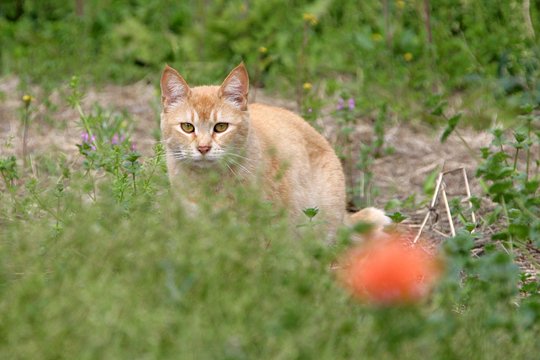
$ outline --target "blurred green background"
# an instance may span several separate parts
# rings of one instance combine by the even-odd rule
[[[286,96],[301,92],[301,85],[308,82],[327,95],[344,90],[365,99],[367,105],[375,100],[402,99],[403,112],[414,111],[413,103],[422,106],[427,93],[459,95],[486,108],[515,109],[525,103],[537,104],[540,100],[538,78],[540,53],[534,26],[539,20],[540,1],[488,0],[381,0],[359,1],[350,0],[180,1],[51,0],[43,1],[21,0],[5,0],[0,3],[1,74],[15,74],[28,83],[36,82],[51,87],[73,75],[83,76],[95,83],[113,82],[126,83],[144,79],[155,82],[165,62],[177,67],[191,84],[216,83],[238,62],[245,61],[255,85]],[[488,115],[480,114],[479,122],[486,125]]]

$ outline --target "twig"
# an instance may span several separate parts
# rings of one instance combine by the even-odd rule
[[[432,209],[434,209],[438,196],[443,176],[443,172],[441,172],[438,177],[433,197],[432,198],[428,212],[424,218],[424,219],[416,236],[413,241],[413,243],[416,243],[420,237],[421,234],[428,220],[431,215]]]
[[[454,129],[454,132],[467,149],[470,155],[476,160],[480,160],[480,158],[477,153],[468,143],[465,139],[459,132],[457,129]]]
[[[456,235],[454,226],[450,209],[447,198],[446,192],[443,184],[442,191],[443,203],[444,203],[448,218],[451,232],[451,235],[454,236]]]
[[[461,171],[465,168],[461,167],[458,167],[460,168],[451,169],[453,170],[448,170],[443,172],[444,175],[449,174],[456,172]]]
[[[476,228],[476,218],[475,214],[473,210],[473,205],[470,199],[471,199],[471,193],[467,175],[465,168],[462,168],[463,176],[466,190],[467,198],[468,203],[471,210],[471,217],[472,221],[475,225]],[[474,228],[473,231],[471,232],[474,232]]]
[[[451,236],[455,236],[456,234],[451,212],[443,180],[444,176],[456,172],[461,172],[463,177],[467,196],[462,202],[468,202],[471,213],[471,219],[476,228],[477,222],[476,216],[473,210],[473,205],[471,201],[471,193],[468,179],[465,167],[460,167],[455,169],[440,172],[436,184],[435,191],[430,204],[428,213],[426,215],[423,220],[419,230],[413,241],[413,244],[417,242],[431,215],[435,208],[440,193],[442,193],[442,198],[449,222],[451,232]],[[448,235],[434,229],[435,232],[447,237]]]
[[[434,228],[432,230],[442,236],[446,238],[450,236],[449,235],[438,230]]]

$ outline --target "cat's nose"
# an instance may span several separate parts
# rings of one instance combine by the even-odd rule
[[[211,145],[205,145],[203,146],[199,145],[198,148],[199,152],[203,155],[204,155],[210,151],[211,149]]]

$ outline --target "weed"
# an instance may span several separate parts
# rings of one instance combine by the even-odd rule
[[[86,74],[70,79],[68,102],[79,114],[79,164],[45,153],[38,157],[45,172],[28,175],[28,130],[35,113],[28,98],[22,102],[23,155],[0,157],[1,192],[0,216],[0,353],[7,358],[318,358],[433,358],[529,358],[537,353],[540,312],[539,280],[519,271],[515,258],[524,257],[534,266],[536,260],[526,251],[540,246],[538,94],[539,51],[532,25],[539,15],[535,4],[525,12],[515,12],[516,2],[429,0],[421,8],[402,1],[309,1],[149,2],[134,1],[127,4],[103,1],[73,2],[26,0],[0,4],[1,74],[16,74],[23,89],[38,83],[50,94],[67,73]],[[373,307],[357,303],[335,282],[335,260],[350,247],[353,235],[371,230],[368,223],[341,230],[336,246],[327,247],[312,225],[317,223],[317,209],[305,209],[307,231],[297,234],[282,211],[262,201],[257,190],[230,184],[233,200],[204,188],[200,214],[190,215],[180,206],[174,189],[167,186],[163,147],[158,142],[151,157],[138,152],[133,141],[130,115],[110,111],[98,105],[83,111],[85,76],[95,83],[156,79],[164,63],[181,63],[196,83],[209,83],[221,77],[224,69],[241,60],[255,68],[254,84],[296,99],[301,114],[313,124],[332,100],[339,98],[333,117],[338,121],[338,152],[344,163],[355,208],[373,203],[377,193],[373,179],[373,160],[392,151],[384,141],[386,128],[393,112],[405,119],[428,113],[427,120],[444,126],[440,140],[460,135],[468,118],[495,113],[507,118],[519,110],[523,115],[511,130],[493,129],[493,141],[479,157],[477,176],[495,209],[482,213],[482,225],[473,232],[461,203],[450,204],[464,228],[443,243],[446,272],[429,299],[409,306]],[[359,147],[354,132],[360,120],[375,112],[373,139]],[[395,223],[405,218],[397,209],[418,207],[415,195],[386,204]],[[453,109],[443,100],[454,96],[472,103]],[[436,171],[425,182],[424,193],[432,192]],[[471,200],[475,210],[483,210],[480,195]],[[363,173],[359,183],[350,182],[356,169]],[[483,241],[482,257],[470,254]],[[45,97],[45,112],[55,110]],[[0,102],[9,98],[7,91],[0,91]]]
[[[0,159],[0,174],[4,182],[5,187],[12,190],[15,185],[15,180],[19,179],[17,168],[17,164],[15,156],[10,156],[6,158]]]
[[[23,146],[22,151],[22,155],[24,163],[24,167],[27,168],[27,162],[28,152],[27,148],[28,138],[28,131],[30,119],[30,107],[32,100],[32,96],[27,94],[22,97],[23,104],[24,106],[22,112],[23,131],[22,138],[22,144]]]
[[[538,137],[533,137],[532,123],[539,120],[529,108],[523,127],[514,130],[511,137],[506,135],[501,129],[493,129],[493,140],[490,147],[482,149],[482,162],[478,168],[477,174],[484,183],[487,194],[497,204],[496,214],[503,216],[506,226],[495,234],[492,238],[506,241],[512,249],[518,240],[520,247],[525,241],[529,240],[536,244],[540,244],[539,230],[540,226],[540,203],[537,195],[540,183],[539,174],[531,172],[531,154],[533,147],[539,145]],[[525,167],[518,167],[519,154],[525,150]]]

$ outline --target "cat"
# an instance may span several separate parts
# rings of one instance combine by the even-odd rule
[[[340,226],[361,221],[371,222],[379,230],[390,222],[382,210],[374,208],[366,208],[349,216],[346,211],[345,178],[341,163],[329,143],[301,117],[285,109],[261,104],[248,104],[249,76],[245,67],[243,62],[231,71],[220,86],[200,86],[191,88],[176,70],[166,65],[161,78],[161,125],[162,139],[165,145],[168,173],[172,187],[184,188],[182,196],[188,198],[192,207],[196,208],[197,199],[190,196],[193,187],[211,168],[223,172],[223,176],[231,176],[258,182],[266,198],[285,207],[295,223],[306,219],[302,212],[307,208],[318,208],[317,220],[324,225],[327,239],[331,242]]]

